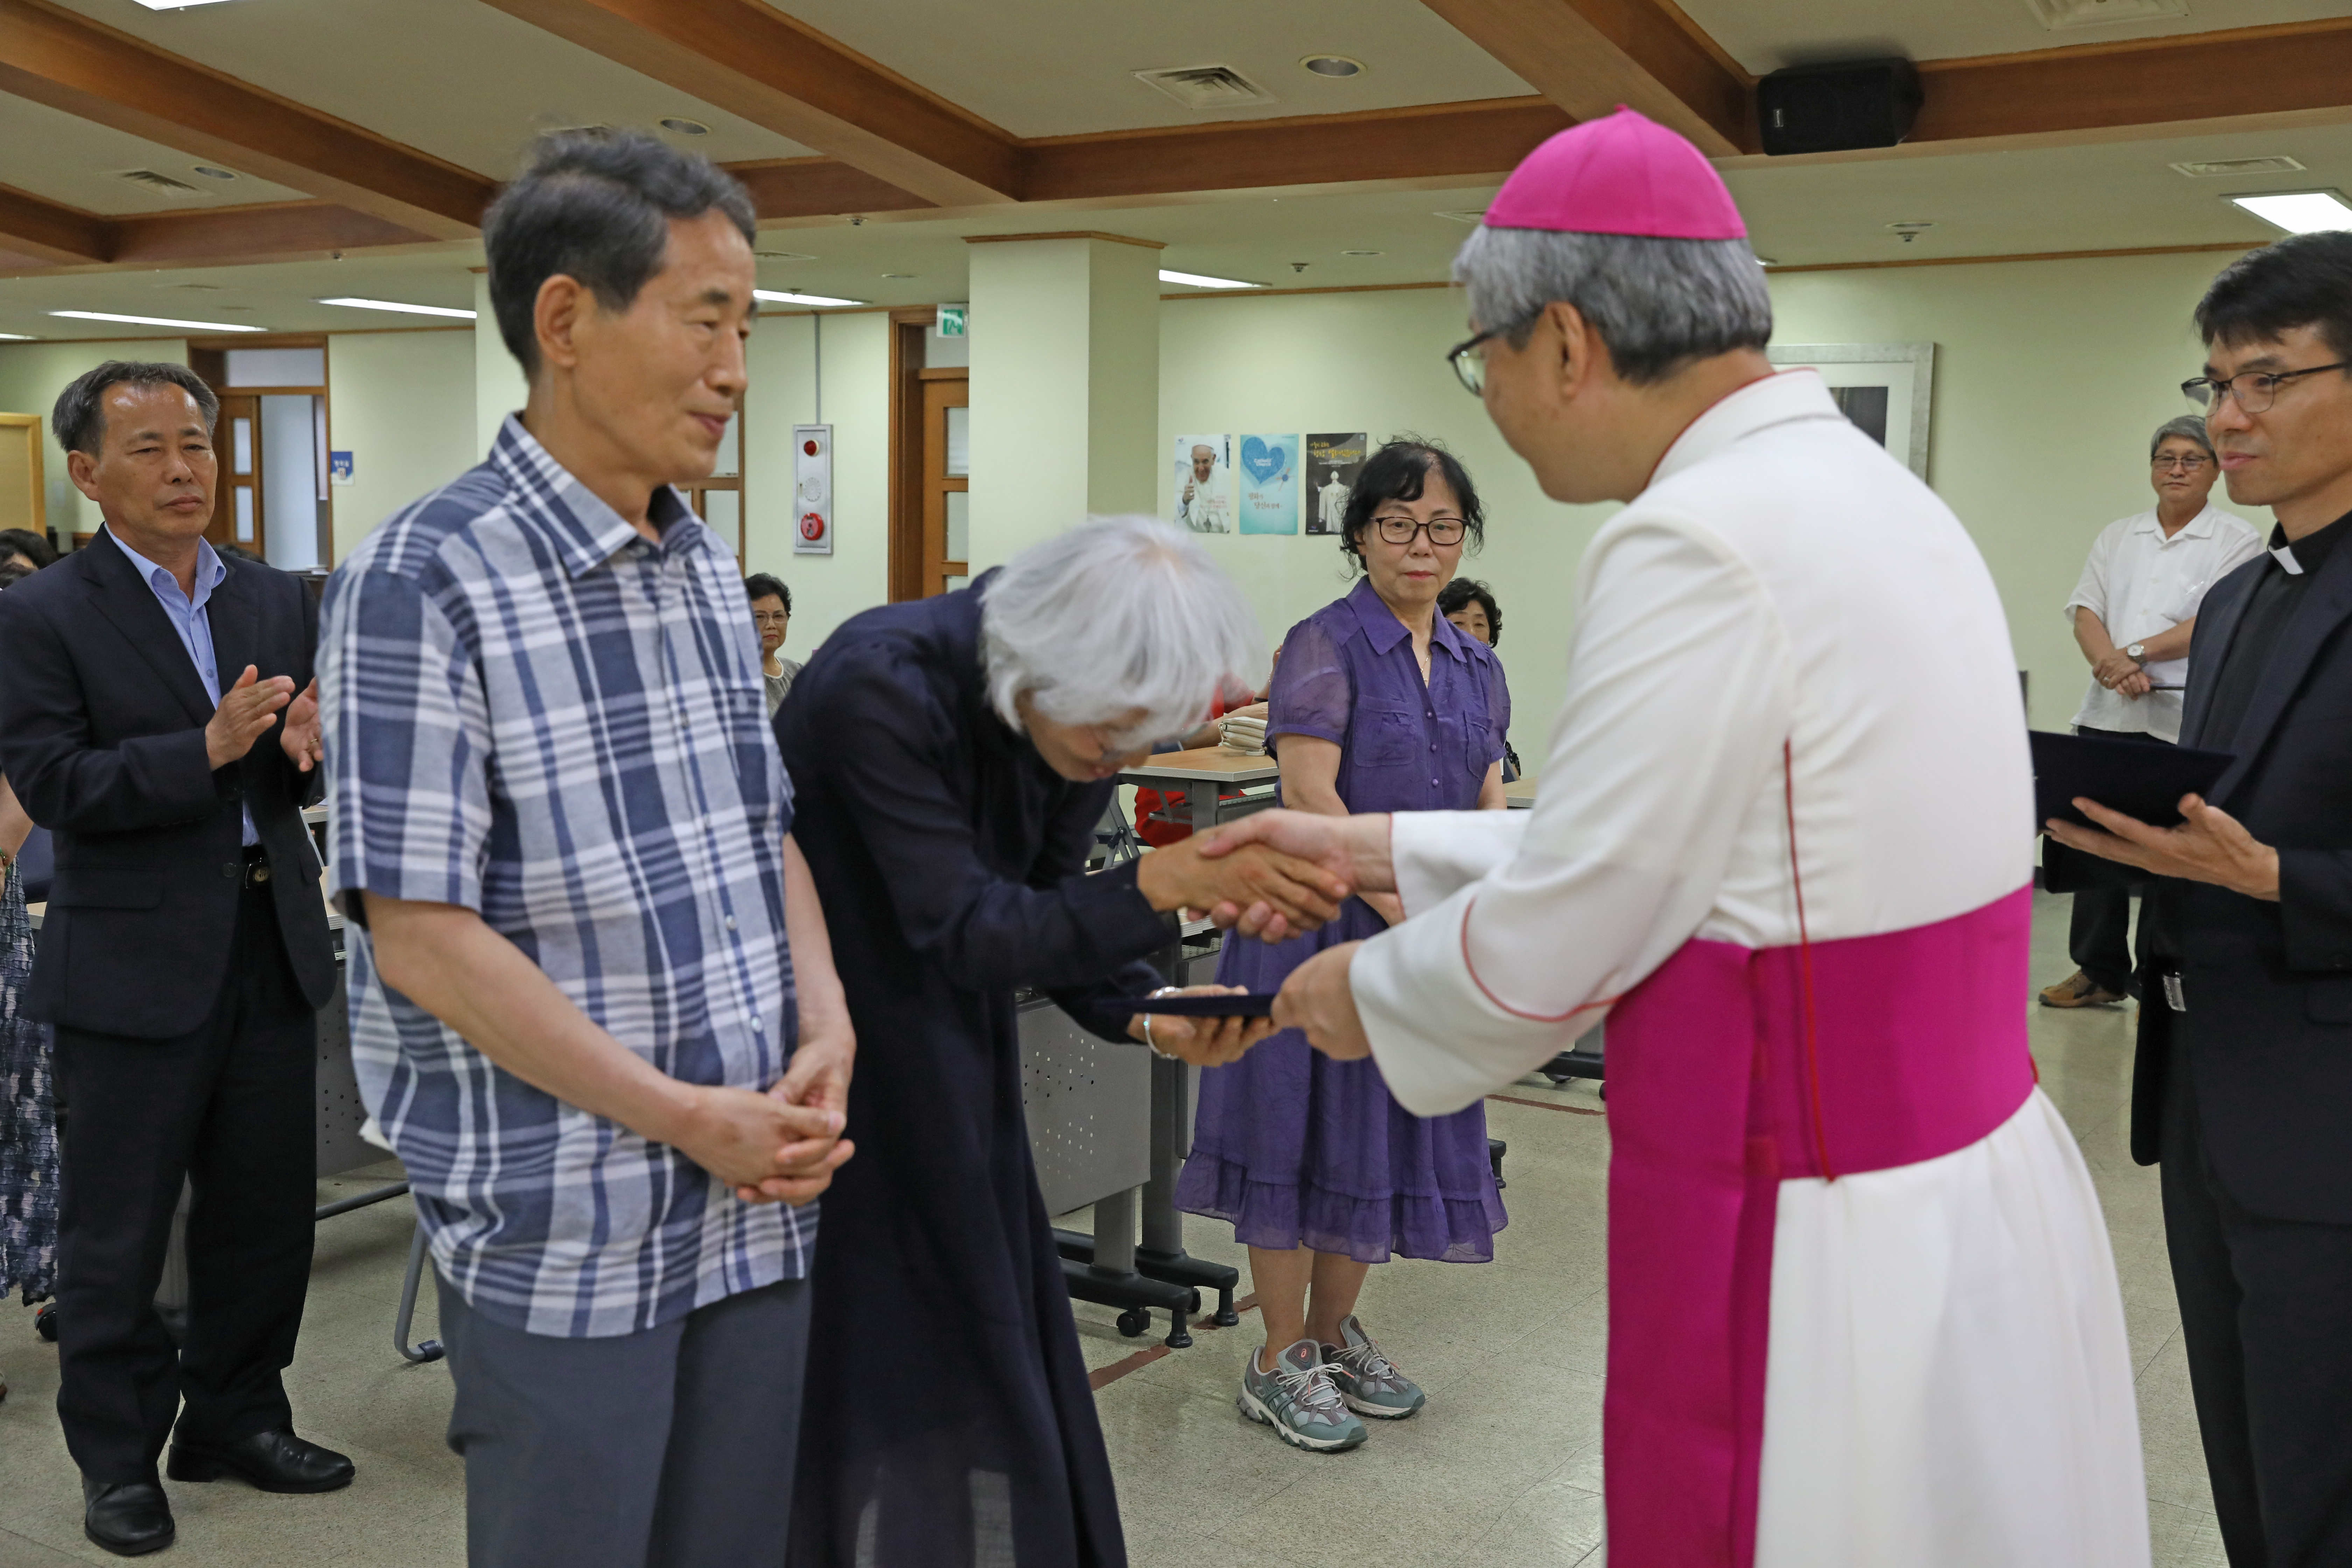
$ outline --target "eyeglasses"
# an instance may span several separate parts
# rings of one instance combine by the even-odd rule
[[[1459,543],[1465,536],[1467,525],[1461,518],[1443,515],[1422,521],[1402,514],[1389,514],[1373,519],[1380,538],[1391,544],[1410,546],[1422,531],[1426,530],[1431,544],[1441,547]]]
[[[789,612],[754,612],[752,617],[756,625],[763,626],[784,626],[789,623]]]
[[[2151,458],[2151,467],[2168,471],[2177,468],[2192,475],[2213,460],[2200,455],[2192,455],[2159,456]]]
[[[2224,394],[2235,398],[2241,410],[2249,415],[2265,412],[2273,407],[2279,384],[2297,378],[2331,370],[2343,370],[2352,366],[2352,362],[2335,363],[2281,373],[2249,372],[2229,378],[2199,377],[2181,383],[2181,389],[2194,408],[2201,412],[2217,411]]]
[[[1538,310],[1513,321],[1480,331],[1449,351],[1445,358],[1464,387],[1473,395],[1482,396],[1486,368],[1483,346],[1492,339],[1516,331],[1537,319],[1542,312]]]

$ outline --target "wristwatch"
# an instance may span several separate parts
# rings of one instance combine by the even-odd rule
[[[2137,662],[2146,663],[2146,645],[2142,642],[2135,642],[2126,647],[2124,650],[2128,657]]]

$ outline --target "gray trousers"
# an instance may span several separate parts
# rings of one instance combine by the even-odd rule
[[[808,1331],[809,1295],[805,1280],[790,1280],[729,1298],[655,1330],[608,1338],[568,1339],[528,1333],[482,1318],[443,1279],[439,1281],[440,1331],[457,1390],[447,1443],[465,1460],[470,1568],[780,1568],[784,1560]]]

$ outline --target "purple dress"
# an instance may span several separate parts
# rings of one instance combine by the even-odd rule
[[[1483,1106],[1433,1119],[1417,1118],[1395,1102],[1372,1058],[1337,1063],[1311,1049],[1299,1031],[1285,1030],[1259,1044],[1236,1063],[1202,1072],[1192,1150],[1176,1186],[1180,1209],[1233,1222],[1238,1242],[1277,1251],[1299,1246],[1375,1263],[1394,1255],[1449,1261],[1491,1261],[1494,1234],[1507,1223],[1488,1162]],[[1269,697],[1268,747],[1285,734],[1314,736],[1342,747],[1337,793],[1352,812],[1474,809],[1488,767],[1501,757],[1510,709],[1501,667],[1488,648],[1436,617],[1425,689],[1408,631],[1365,581],[1289,631]],[[1385,931],[1385,921],[1354,899],[1323,930],[1280,944],[1229,940],[1217,970],[1219,982],[1269,992],[1315,952]]]

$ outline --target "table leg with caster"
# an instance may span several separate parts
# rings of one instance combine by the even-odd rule
[[[421,1220],[415,1230],[404,1279],[394,1336],[394,1343],[404,1359],[412,1363],[426,1363],[442,1359],[446,1352],[439,1340],[427,1340],[412,1347],[410,1342],[415,1301],[425,1268],[427,1237]]]

